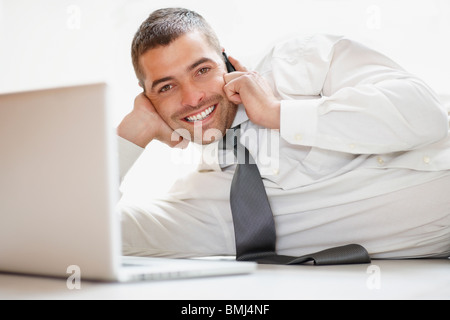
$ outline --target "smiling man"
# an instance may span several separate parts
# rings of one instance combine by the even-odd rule
[[[130,255],[145,255],[179,257],[236,254],[235,233],[230,205],[230,189],[237,164],[224,161],[221,157],[222,147],[222,138],[228,129],[239,127],[241,131],[239,142],[247,148],[261,170],[268,139],[251,134],[270,128],[271,136],[278,139],[278,151],[268,156],[278,167],[260,173],[276,225],[276,249],[278,253],[296,256],[349,243],[360,243],[375,258],[446,257],[450,255],[450,146],[448,113],[430,88],[419,79],[408,73],[388,58],[362,45],[343,37],[322,35],[293,39],[276,45],[257,66],[254,71],[249,71],[237,59],[229,58],[237,71],[228,73],[219,40],[205,20],[195,12],[180,7],[154,11],[138,30],[132,44],[133,65],[143,92],[136,98],[134,108],[119,125],[122,176],[152,140],[157,139],[172,147],[184,147],[191,142],[213,147],[212,162],[203,163],[198,170],[177,181],[165,198],[139,205],[120,202],[119,207],[122,217],[124,253]],[[249,227],[257,221],[249,221]]]
[[[137,106],[146,105],[146,111],[157,117],[160,116],[162,122],[155,128],[153,119],[148,119],[152,126],[144,126],[148,129],[154,128],[156,132],[151,133],[147,131],[143,141],[136,137],[129,137],[128,134],[142,134],[141,130],[130,130],[130,125],[142,124],[146,121],[139,115],[129,122],[125,121],[119,128],[119,134],[142,147],[146,146],[154,137],[172,146],[179,142],[172,137],[173,133],[188,133],[183,138],[196,141],[203,144],[213,142],[214,139],[194,136],[194,125],[201,126],[203,134],[210,129],[218,130],[223,134],[229,129],[236,115],[238,105],[241,101],[234,89],[237,85],[249,87],[247,97],[251,105],[256,107],[253,112],[256,122],[268,128],[279,129],[280,102],[273,96],[267,97],[271,90],[262,79],[256,79],[260,87],[256,88],[253,81],[246,81],[251,73],[237,73],[227,76],[222,53],[223,51],[213,31],[206,22],[192,12],[186,14],[187,19],[174,21],[171,27],[168,22],[166,28],[174,28],[170,31],[156,28],[161,22],[159,15],[164,16],[169,10],[162,10],[154,13],[151,19],[144,23],[134,40],[132,54],[134,68],[144,93],[138,97]],[[239,62],[231,58],[234,63],[243,71],[247,71]],[[200,25],[190,24],[188,14]]]
[[[193,31],[180,37],[169,46],[159,46],[142,54],[139,59],[139,64],[144,74],[143,85],[146,97],[150,100],[158,113],[169,127],[182,133],[184,128],[189,134],[185,138],[194,137],[194,125],[201,125],[204,131],[211,129],[217,129],[224,133],[226,129],[230,127],[237,111],[237,107],[227,99],[223,91],[224,81],[224,68],[219,49],[205,44],[205,38],[203,34],[197,31]]]

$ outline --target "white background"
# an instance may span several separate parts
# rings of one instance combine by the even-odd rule
[[[446,0],[276,0],[231,0],[223,1],[201,0],[41,0],[0,0],[0,93],[101,81],[108,81],[113,89],[114,126],[118,124],[124,115],[132,108],[134,97],[140,92],[131,63],[130,54],[130,45],[134,34],[141,23],[154,10],[162,7],[183,6],[198,11],[211,23],[228,53],[248,63],[253,61],[276,41],[299,35],[314,33],[327,33],[344,35],[359,41],[389,56],[409,71],[421,77],[439,94],[450,94],[450,1]],[[191,169],[194,158],[181,155],[156,142],[151,144],[130,174],[128,184],[135,194],[146,196],[164,192],[176,177]],[[181,164],[173,159],[184,159]]]

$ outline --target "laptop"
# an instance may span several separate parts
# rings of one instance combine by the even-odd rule
[[[120,282],[141,280],[170,279],[252,273],[257,268],[255,263],[217,260],[122,257],[121,245],[120,216],[116,209],[120,196],[116,134],[111,122],[111,108],[108,102],[108,86],[103,83],[83,85],[0,95],[0,272],[15,273],[68,278],[76,269],[81,279]]]

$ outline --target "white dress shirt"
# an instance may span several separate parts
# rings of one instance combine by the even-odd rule
[[[393,258],[450,255],[450,199],[447,194],[450,189],[450,144],[448,112],[431,89],[418,78],[408,73],[387,57],[360,44],[343,37],[324,35],[315,35],[307,38],[296,38],[276,45],[254,69],[269,81],[275,94],[281,101],[281,117],[280,130],[266,130],[249,121],[244,106],[240,105],[233,126],[241,124],[241,142],[249,149],[260,169],[275,218],[277,233],[277,249],[280,254],[300,255],[343,244],[356,243],[363,244],[374,258]],[[229,200],[229,192],[235,165],[221,160],[233,158],[222,154],[218,143],[202,147],[202,160],[197,170],[177,181],[165,197],[138,205],[121,202],[118,207],[122,217],[124,254],[182,257],[235,254],[234,237]],[[143,150],[122,138],[120,142],[122,172],[123,176]]]

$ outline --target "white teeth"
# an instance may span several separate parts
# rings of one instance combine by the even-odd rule
[[[193,116],[187,117],[185,118],[186,120],[191,122],[196,121],[201,121],[208,117],[212,112],[215,108],[215,106],[212,106],[210,107],[201,113],[198,114]]]

